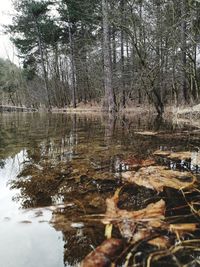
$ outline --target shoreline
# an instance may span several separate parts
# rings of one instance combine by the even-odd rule
[[[95,105],[83,105],[79,106],[76,108],[69,107],[63,108],[53,108],[49,111],[45,108],[39,108],[39,109],[28,107],[22,106],[18,106],[0,105],[0,113],[21,112],[36,112],[43,113],[41,112],[61,113],[65,114],[66,113],[72,114],[73,113],[100,113],[104,114],[108,112],[103,111],[101,106]],[[199,119],[200,117],[200,104],[198,104],[198,105],[182,107],[170,106],[166,106],[165,111],[163,115],[164,118],[168,116],[178,119]],[[150,105],[146,106],[146,105],[142,106],[136,105],[135,107],[131,106],[127,107],[128,108],[121,109],[115,114],[121,114],[119,115],[128,114],[137,114],[150,113],[154,115],[158,115],[157,114],[154,108]]]

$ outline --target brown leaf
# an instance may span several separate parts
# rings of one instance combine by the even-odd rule
[[[155,238],[147,242],[150,244],[158,247],[159,248],[164,248],[164,249],[169,247],[170,246],[170,242],[168,237],[164,236],[160,236],[160,237]]]
[[[162,192],[164,187],[168,187],[173,188],[178,190],[190,187],[195,183],[196,179],[191,173],[187,172],[183,172],[166,169],[165,167],[161,166],[151,166],[146,168],[142,168],[137,172],[126,172],[122,174],[123,179],[128,182],[130,183],[134,183],[140,186],[143,186],[147,188],[153,189],[159,192]]]
[[[167,151],[157,150],[153,153],[153,155],[162,157],[166,157],[170,155],[171,153],[171,151]]]
[[[158,150],[154,152],[153,155],[162,157],[166,157],[172,160],[190,160],[192,157],[192,152],[188,151],[178,152],[174,152],[166,151]]]
[[[116,193],[112,198],[108,198],[106,201],[107,207],[107,211],[105,215],[105,218],[101,221],[105,224],[109,224],[111,223],[116,225],[119,229],[123,237],[128,238],[133,237],[137,224],[140,223],[145,224],[145,229],[149,228],[160,228],[162,224],[163,224],[162,219],[164,219],[165,207],[165,203],[163,200],[157,201],[159,202],[149,204],[145,209],[142,209],[138,211],[132,211],[122,210],[117,207],[118,199],[118,197]],[[141,238],[144,238],[144,232],[140,232]],[[146,231],[145,233],[145,237],[147,235]],[[149,234],[149,229],[148,232]],[[135,237],[137,240],[136,236]]]
[[[122,161],[121,163],[127,166],[128,167],[127,170],[134,170],[139,168],[144,167],[150,166],[155,164],[155,161],[152,159],[146,159],[146,160],[135,158],[137,157],[131,157],[127,159]]]
[[[176,152],[164,151],[158,150],[154,152],[153,155],[167,158],[171,160],[177,161],[175,160],[191,161],[191,165],[198,166],[200,166],[200,153],[198,152],[191,152],[187,151],[183,152]]]
[[[81,267],[106,267],[110,266],[114,258],[120,254],[122,252],[123,248],[123,244],[122,240],[118,239],[111,238],[106,240],[86,257],[82,262],[81,265]]]
[[[136,211],[132,211],[122,210],[117,207],[118,197],[117,199],[115,195],[114,197],[106,199],[107,209],[105,217],[103,220],[103,223],[106,224],[112,223],[121,220],[142,220],[156,218],[163,218],[165,211],[165,203],[163,200],[157,201],[159,202],[149,204],[145,209],[143,209]]]
[[[176,153],[174,152],[169,155],[168,156],[169,159],[176,160],[190,160],[192,156],[192,153],[188,151],[184,152],[176,152]]]

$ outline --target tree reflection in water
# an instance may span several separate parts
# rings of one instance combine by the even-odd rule
[[[100,221],[106,210],[105,199],[112,196],[114,192],[121,182],[122,162],[128,159],[135,159],[144,160],[149,158],[153,152],[161,147],[171,149],[175,146],[177,150],[187,150],[200,145],[198,139],[184,136],[176,135],[176,128],[169,123],[161,122],[160,127],[150,119],[139,117],[130,118],[124,116],[122,120],[111,115],[103,117],[99,116],[57,115],[45,116],[26,116],[21,120],[14,121],[16,138],[11,137],[13,144],[9,149],[9,153],[15,153],[16,149],[24,148],[28,156],[23,164],[21,172],[11,183],[11,187],[19,189],[20,193],[14,200],[19,200],[23,208],[32,208],[48,206],[52,206],[53,213],[52,224],[57,231],[62,231],[65,244],[64,249],[64,261],[67,266],[76,266],[92,249],[100,244],[104,238],[104,228]],[[138,135],[138,132],[156,130],[159,134],[155,136]],[[149,192],[139,190],[138,196],[149,197]],[[9,129],[10,119],[5,120],[5,127],[10,134]],[[142,202],[131,196],[134,204]],[[122,200],[127,200],[127,195],[123,195]],[[0,153],[3,153],[0,146]],[[31,127],[30,132],[27,127]],[[22,131],[23,138],[20,137]]]

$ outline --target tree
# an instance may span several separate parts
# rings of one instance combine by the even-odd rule
[[[179,5],[177,1],[153,0],[146,1],[142,0],[129,1],[119,0],[67,0],[59,0],[54,2],[50,0],[19,0],[14,2],[17,14],[9,28],[13,41],[19,50],[19,55],[24,61],[24,73],[27,80],[28,91],[34,98],[33,102],[39,105],[45,102],[47,106],[62,107],[71,105],[75,107],[82,102],[99,102],[103,99],[103,110],[113,112],[119,107],[142,105],[154,105],[156,112],[162,116],[166,105],[174,105],[194,102],[199,103],[200,79],[198,61],[198,53],[200,25],[199,17],[200,11],[200,2],[193,0],[182,0]],[[37,93],[40,97],[33,93],[33,87],[37,88]]]
[[[25,83],[23,79],[21,70],[14,64],[8,60],[6,60],[0,59],[0,88],[1,104],[3,105],[10,104],[15,106],[18,105],[22,105],[22,99],[23,99],[26,92],[25,91]]]
[[[67,31],[63,30],[66,35],[63,39],[65,44],[67,44],[68,48],[71,70],[72,103],[75,108],[77,102],[86,101],[87,97],[90,93],[90,78],[88,72],[88,63],[87,56],[88,50],[93,49],[90,48],[95,40],[94,33],[92,32],[97,31],[97,26],[99,22],[97,7],[98,8],[98,0],[93,0],[85,1],[87,0],[77,1],[73,0],[65,1],[67,0],[62,0],[59,7],[60,18],[63,23],[64,21],[64,28],[67,28]]]
[[[186,21],[187,9],[187,2],[186,0],[182,0],[181,5],[181,53],[182,71],[182,78],[181,76],[182,84],[182,99],[183,103],[187,103],[188,102],[187,83],[187,64],[186,45],[186,41],[187,35],[186,37],[187,25]]]
[[[52,3],[48,1],[40,1],[40,2],[33,0],[30,1],[24,0],[15,2],[15,7],[18,12],[14,19],[13,23],[9,28],[10,33],[14,34],[14,37],[12,37],[12,40],[18,49],[21,54],[26,58],[31,56],[37,58],[39,63],[41,63],[43,73],[43,77],[47,96],[49,109],[51,107],[51,103],[49,83],[48,79],[47,62],[46,51],[47,53],[47,43],[52,41],[52,34],[53,38],[56,31],[51,28],[56,26],[52,22],[47,15],[49,7]],[[51,29],[51,31],[48,30]]]
[[[104,79],[105,97],[103,109],[104,111],[113,112],[116,110],[114,98],[114,94],[112,84],[112,75],[111,64],[110,45],[109,27],[108,12],[108,0],[102,0],[102,6],[103,26],[103,49],[104,69]]]

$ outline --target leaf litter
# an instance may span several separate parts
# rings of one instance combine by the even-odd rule
[[[200,198],[195,207],[192,197],[187,201],[187,195],[193,196],[193,192],[198,190],[197,178],[190,172],[169,169],[164,166],[156,166],[154,161],[148,160],[146,164],[142,164],[146,161],[138,161],[128,159],[126,162],[130,165],[134,166],[135,171],[130,171],[122,172],[122,187],[117,189],[115,193],[112,197],[106,199],[106,212],[101,221],[105,226],[105,235],[108,239],[104,242],[113,248],[114,255],[112,261],[107,255],[106,258],[109,261],[102,260],[102,262],[98,260],[101,255],[101,246],[104,247],[104,243],[87,256],[81,266],[137,266],[160,266],[158,261],[164,262],[164,266],[180,266],[178,252],[184,250],[184,247],[190,249],[191,253],[197,253],[200,257],[200,250],[196,251],[197,249],[195,241],[200,243],[199,227],[199,220],[196,215],[199,215],[198,209],[200,205]],[[146,188],[146,190],[153,190],[158,197],[159,200],[148,203],[145,208],[134,210],[128,210],[119,207],[120,199],[120,191],[123,191],[124,184],[132,184],[136,187]],[[169,217],[166,216],[167,205],[165,200],[167,188],[179,192],[186,204],[190,210],[190,221],[183,214],[181,223],[170,223]],[[125,241],[126,245],[122,253],[116,253],[116,242],[113,246],[113,236],[116,229],[120,232],[121,240]],[[164,151],[162,156],[174,158],[188,159],[189,153],[177,154]],[[144,253],[145,249],[139,250],[137,249],[146,243],[147,251]],[[137,253],[145,256],[136,260]],[[93,262],[93,265],[86,265],[88,260]],[[160,155],[163,153],[157,152],[153,155]],[[186,247],[185,242],[192,243]],[[173,208],[179,210],[178,206]],[[184,266],[194,266],[185,264]],[[177,218],[182,215],[176,215]],[[118,247],[121,248],[121,242]],[[148,250],[148,245],[151,248]]]
[[[108,238],[103,240],[101,245],[94,241],[96,249],[89,253],[90,249],[80,235],[77,235],[75,239],[71,239],[71,245],[75,250],[76,245],[75,241],[79,242],[85,250],[85,255],[88,254],[82,262],[82,267],[91,266],[134,266],[135,263],[138,266],[152,266],[152,264],[165,260],[166,257],[179,258],[179,254],[186,247],[190,253],[194,253],[199,254],[195,257],[200,257],[200,251],[196,251],[197,246],[194,240],[199,240],[199,213],[200,203],[199,190],[196,176],[189,172],[169,169],[164,166],[158,166],[153,158],[141,159],[134,155],[130,156],[126,159],[122,159],[121,163],[127,165],[131,171],[122,172],[120,189],[119,184],[114,175],[110,175],[106,168],[91,169],[90,166],[82,165],[77,160],[77,164],[56,165],[52,169],[50,164],[44,164],[41,169],[36,166],[27,166],[21,174],[19,178],[18,182],[15,186],[22,188],[25,195],[31,196],[34,201],[35,205],[40,204],[41,195],[49,196],[48,202],[52,199],[52,194],[62,194],[65,192],[65,203],[63,208],[54,212],[52,222],[54,227],[71,235],[74,235],[75,231],[79,231],[79,224],[83,225],[83,231],[88,224],[93,232],[93,228],[88,221],[92,220],[100,221],[105,227],[105,236]],[[176,210],[180,210],[180,206],[170,206],[170,210],[174,210],[173,216],[169,216],[169,203],[172,199],[167,194],[167,189],[177,191],[176,197],[182,195],[183,206],[187,206],[190,211],[189,219],[183,214],[176,214]],[[165,150],[165,155],[157,151],[154,156],[168,157],[173,153]],[[34,184],[34,190],[30,185],[30,178]],[[185,153],[183,157],[188,158],[189,153]],[[177,151],[175,158],[180,157]],[[101,229],[99,225],[96,230]],[[192,197],[195,191],[195,198]],[[28,176],[32,172],[31,178]],[[186,245],[186,241],[191,242]],[[143,256],[138,257],[139,253]],[[23,178],[27,176],[27,180]]]
[[[163,187],[168,187],[173,188],[178,190],[188,188],[192,186],[193,186],[196,181],[196,180],[195,176],[188,172],[184,172],[166,169],[168,168],[161,166],[151,166],[146,168],[142,168],[137,172],[126,172],[122,174],[122,176],[125,182],[134,183],[140,186],[143,186],[147,188],[153,189],[159,192],[163,191]]]

